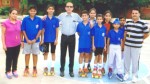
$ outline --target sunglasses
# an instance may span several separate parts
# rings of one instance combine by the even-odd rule
[[[65,6],[68,8],[73,8],[73,6]]]

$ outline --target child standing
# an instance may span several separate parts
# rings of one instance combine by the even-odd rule
[[[103,67],[102,60],[102,54],[104,49],[106,49],[106,36],[105,38],[106,34],[106,28],[103,24],[102,26],[103,17],[102,14],[98,14],[96,18],[97,18],[97,23],[92,29],[92,48],[94,52],[95,50],[95,57],[94,64],[94,68],[92,73],[93,75],[92,74],[93,77],[97,75],[98,72],[98,77],[102,77],[102,72],[101,72]]]
[[[21,30],[23,31],[24,39],[24,47],[23,52],[25,55],[25,64],[26,66],[24,72],[24,76],[28,76],[29,72],[29,66],[30,54],[34,55],[33,56],[33,72],[32,76],[35,77],[36,77],[37,73],[37,69],[36,69],[38,57],[36,56],[40,53],[39,48],[39,43],[40,39],[39,38],[41,34],[42,28],[42,22],[41,18],[40,18],[36,16],[37,10],[38,9],[34,6],[31,6],[29,9],[29,16],[28,16],[23,19],[22,26]]]
[[[116,77],[121,81],[123,81],[123,77],[122,72],[123,74],[122,69],[121,54],[122,41],[123,37],[123,33],[120,29],[119,31],[120,24],[119,19],[116,19],[113,23],[114,29],[110,30],[108,34],[107,47],[107,49],[110,49],[106,51],[108,51],[109,58],[108,56],[108,65],[109,69],[108,76],[110,78],[112,78],[114,69],[116,68],[117,70],[117,71]],[[116,62],[116,66],[115,68],[114,66],[114,62]]]
[[[90,22],[92,28],[96,24],[96,9],[95,8],[92,8],[89,10],[89,22]],[[90,55],[89,55],[89,61],[88,61],[88,70],[89,70],[89,72],[91,72],[91,66],[90,66],[91,60],[92,60],[92,52],[90,53]],[[91,46],[91,47],[93,47]],[[91,48],[92,49],[92,48]],[[92,51],[92,50],[91,50]]]
[[[88,72],[87,65],[88,67],[88,58],[91,51],[91,37],[90,32],[91,30],[89,20],[88,21],[89,16],[87,11],[85,10],[83,11],[82,12],[82,16],[81,16],[83,20],[83,22],[80,22],[77,27],[77,31],[79,36],[79,47],[78,52],[80,53],[79,60],[79,74],[83,72],[86,73]],[[83,63],[82,65],[83,61],[85,62],[84,69],[83,68]]]
[[[108,33],[112,28],[113,30],[113,26],[111,21],[112,15],[111,11],[107,10],[106,12],[105,10],[104,17],[104,22],[103,20],[102,25],[103,23],[106,28],[106,37],[107,35],[108,37]],[[107,51],[104,51],[103,54],[103,65],[102,72],[104,76],[105,74],[105,67],[104,69],[107,59]],[[106,38],[106,43],[107,41],[107,37]],[[107,44],[106,47],[107,48]],[[108,49],[106,49],[106,50],[107,50]]]
[[[53,14],[55,10],[53,5],[48,5],[47,7],[47,11],[48,15],[47,16],[43,22],[43,28],[44,28],[42,32],[42,38],[44,34],[44,38],[42,40],[42,44],[44,40],[44,44],[46,45],[46,50],[43,55],[44,55],[44,75],[54,75],[54,71],[55,57],[55,49],[57,44],[58,38],[58,34],[59,20],[54,16],[53,15]],[[48,68],[47,63],[48,65],[48,61],[47,58],[48,60],[49,45],[50,43],[51,45],[51,53],[52,57],[51,68],[49,72],[48,73]]]

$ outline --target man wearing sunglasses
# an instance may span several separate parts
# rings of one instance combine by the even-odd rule
[[[63,77],[64,77],[64,70],[66,57],[67,47],[69,51],[69,73],[70,77],[74,77],[73,69],[74,63],[74,59],[75,43],[75,36],[77,25],[78,22],[82,21],[79,15],[78,14],[73,12],[74,6],[73,8],[73,3],[71,2],[67,2],[65,8],[66,12],[61,13],[58,17],[59,21],[60,20],[62,28],[61,26],[61,34],[62,32],[61,39],[61,53],[60,62],[61,60],[60,65],[61,63],[60,72],[60,76]]]

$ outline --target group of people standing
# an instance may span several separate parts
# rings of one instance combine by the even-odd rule
[[[132,19],[126,22],[126,18],[122,17],[115,19],[114,22],[111,22],[112,15],[110,11],[106,11],[104,15],[100,14],[96,14],[96,9],[92,8],[89,12],[85,10],[82,12],[81,17],[76,13],[73,12],[74,7],[72,2],[67,2],[65,8],[66,12],[61,13],[57,18],[53,14],[55,10],[54,5],[47,5],[47,15],[42,19],[37,16],[36,17],[37,9],[34,5],[29,8],[29,16],[25,17],[22,22],[17,19],[17,9],[11,9],[9,13],[9,17],[6,21],[2,22],[2,38],[3,48],[6,54],[6,74],[7,78],[11,79],[12,75],[18,78],[17,69],[17,63],[20,50],[21,46],[23,49],[23,54],[25,54],[25,65],[24,76],[28,76],[29,72],[29,67],[30,53],[33,57],[33,76],[35,77],[37,74],[37,66],[38,54],[40,53],[39,49],[39,45],[43,44],[46,45],[46,49],[44,52],[44,60],[43,64],[44,68],[44,72],[47,76],[54,72],[55,60],[55,52],[56,46],[58,42],[58,28],[61,23],[61,30],[60,59],[60,76],[63,77],[65,76],[65,69],[66,53],[68,48],[69,54],[69,73],[70,77],[74,77],[74,73],[73,69],[74,65],[74,57],[76,41],[76,37],[75,33],[77,32],[79,36],[78,51],[80,53],[79,60],[79,72],[87,72],[85,73],[92,72],[92,74],[98,73],[100,75],[105,75],[105,70],[106,70],[105,66],[106,60],[108,63],[108,78],[112,78],[114,69],[115,70],[116,68],[117,72],[116,76],[121,81],[129,79],[130,74],[130,66],[132,61],[132,81],[135,83],[138,77],[138,72],[140,55],[142,44],[145,38],[149,37],[149,30],[147,26],[144,22],[140,20],[140,13],[138,9],[132,9]],[[51,54],[52,58],[50,71],[48,65],[48,61],[49,45],[51,45]],[[92,58],[92,52],[94,52],[95,57],[94,62],[94,67],[91,71],[91,66],[90,66]],[[122,58],[124,61],[124,73],[123,71],[122,62]],[[102,57],[103,54],[103,59]],[[108,55],[108,60],[107,58]]]

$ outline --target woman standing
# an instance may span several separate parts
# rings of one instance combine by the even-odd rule
[[[17,20],[17,12],[18,14],[17,10],[12,8],[11,10],[10,8],[9,14],[9,18],[3,22],[2,23],[2,42],[3,48],[6,54],[6,76],[9,80],[10,79],[12,78],[12,74],[14,75],[13,76],[17,78],[18,77],[17,70],[17,66],[18,56],[20,51],[21,37],[21,21]],[[11,71],[12,73],[11,75]]]

